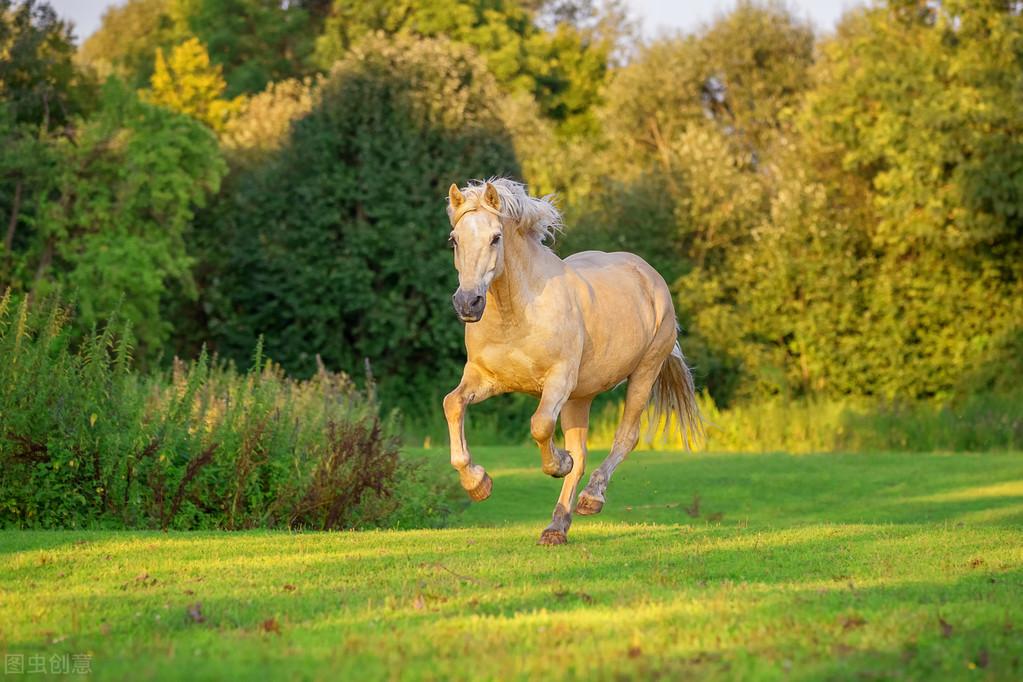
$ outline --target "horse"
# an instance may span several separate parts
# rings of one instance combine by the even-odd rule
[[[458,287],[452,298],[455,311],[465,326],[466,361],[460,382],[442,401],[449,432],[451,462],[471,500],[482,501],[491,496],[493,481],[481,465],[474,463],[465,439],[464,422],[467,406],[503,393],[518,392],[540,398],[530,422],[530,433],[539,448],[542,472],[564,481],[549,525],[542,531],[538,545],[566,544],[576,489],[585,469],[590,406],[596,396],[628,380],[624,408],[609,455],[593,473],[574,507],[578,515],[598,514],[604,506],[606,489],[617,467],[638,444],[642,414],[650,403],[653,409],[651,424],[668,426],[674,414],[687,446],[703,437],[703,422],[695,395],[693,379],[678,342],[678,327],[671,293],[663,278],[645,261],[632,253],[584,251],[562,259],[545,244],[562,229],[562,217],[550,196],[530,197],[524,185],[504,177],[449,187],[447,209]],[[560,415],[565,450],[554,444],[556,423]]]

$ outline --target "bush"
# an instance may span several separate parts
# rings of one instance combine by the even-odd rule
[[[322,365],[310,380],[293,381],[257,350],[253,369],[244,374],[203,354],[190,364],[178,360],[168,375],[143,376],[132,370],[130,329],[113,321],[73,350],[67,325],[71,311],[53,301],[15,300],[9,291],[0,301],[0,525],[18,527],[239,528],[272,527],[331,529],[373,526],[438,525],[452,508],[448,489],[419,464],[400,457],[393,420],[381,420],[372,391],[360,393],[346,375],[328,372]]]

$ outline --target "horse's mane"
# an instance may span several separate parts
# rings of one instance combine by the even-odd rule
[[[555,205],[553,194],[537,198],[530,196],[524,184],[507,178],[493,177],[488,180],[474,180],[460,190],[469,205],[479,204],[482,200],[488,181],[496,189],[501,201],[500,217],[517,223],[525,234],[541,243],[553,238],[563,230],[562,215]],[[452,216],[452,210],[449,204],[447,213]]]

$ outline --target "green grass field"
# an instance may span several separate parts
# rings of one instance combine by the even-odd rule
[[[29,663],[36,656],[88,654],[94,679],[224,679],[263,676],[292,679],[872,679],[1020,679],[1023,675],[1023,454],[739,455],[636,453],[617,471],[603,515],[576,519],[566,547],[540,547],[534,543],[548,520],[560,483],[540,474],[538,454],[528,448],[476,448],[474,454],[494,478],[494,496],[456,518],[456,527],[443,530],[330,533],[203,533],[7,532],[0,534],[0,649]],[[414,453],[444,462],[444,449]]]

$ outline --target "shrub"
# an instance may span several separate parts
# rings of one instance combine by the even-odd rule
[[[292,380],[257,350],[252,369],[244,374],[204,353],[190,364],[177,360],[168,375],[142,376],[132,369],[130,328],[113,321],[72,349],[67,326],[71,311],[53,301],[15,300],[9,291],[0,301],[0,525],[22,527],[239,528],[272,527],[328,529],[396,525],[438,525],[451,509],[448,490],[417,462],[405,461],[399,454],[394,420],[381,420],[372,390],[360,393],[346,375],[328,372],[322,365],[310,380]],[[394,492],[421,492],[406,498]]]

